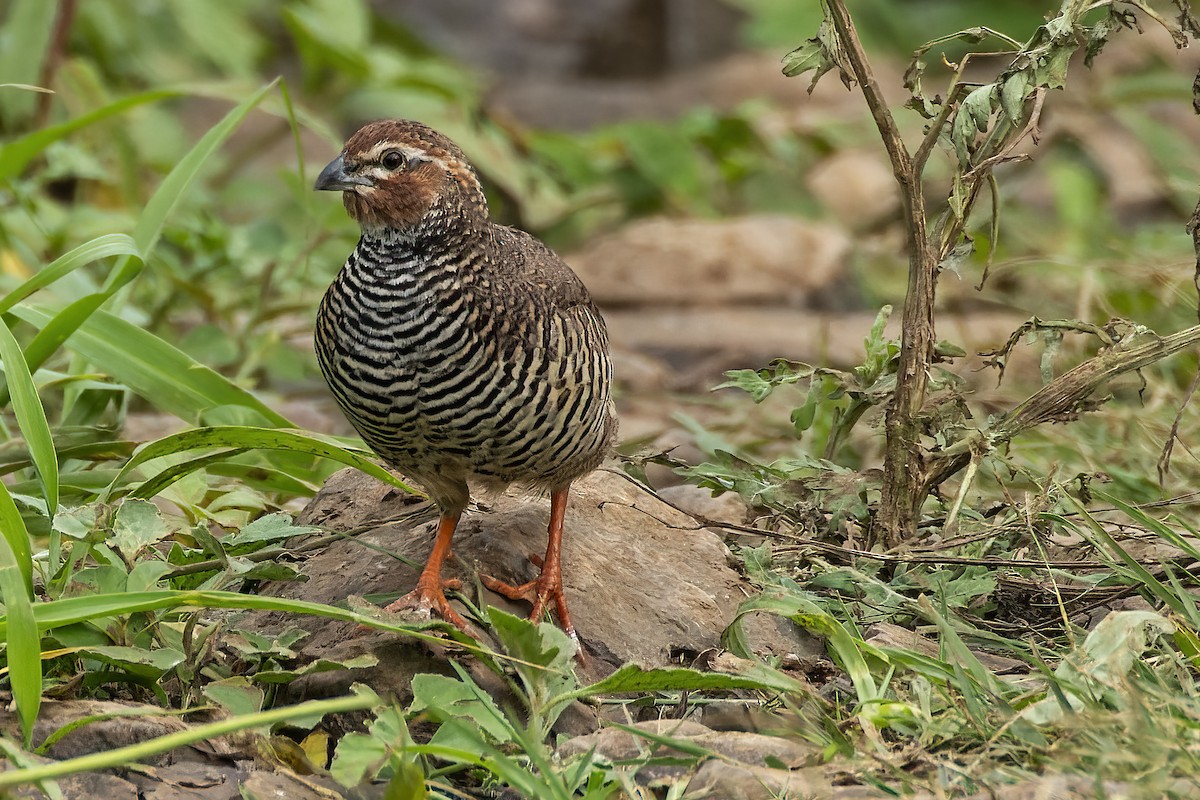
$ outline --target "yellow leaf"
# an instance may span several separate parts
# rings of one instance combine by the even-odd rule
[[[311,764],[322,769],[328,767],[329,734],[320,730],[316,730],[311,733],[300,743],[300,747]]]

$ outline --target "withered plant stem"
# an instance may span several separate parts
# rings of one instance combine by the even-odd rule
[[[828,0],[831,22],[881,136],[900,190],[909,255],[909,276],[902,316],[902,333],[896,389],[885,416],[886,440],[882,497],[870,538],[872,544],[890,548],[915,534],[924,495],[920,494],[924,465],[920,441],[920,413],[924,405],[936,338],[934,322],[937,258],[929,239],[924,194],[920,173],[908,151],[870,67],[850,15],[842,0]]]

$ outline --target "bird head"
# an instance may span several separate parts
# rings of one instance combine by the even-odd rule
[[[487,218],[487,203],[476,175],[463,153],[451,140],[425,125],[410,120],[384,120],[367,124],[350,137],[340,154],[322,170],[314,185],[315,190],[342,191],[346,211],[365,230],[391,229],[408,230],[434,218],[447,222],[454,220],[483,220]]]

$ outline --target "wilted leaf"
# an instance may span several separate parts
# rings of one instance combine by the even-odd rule
[[[1022,125],[1025,121],[1024,111],[1026,100],[1029,95],[1030,85],[1030,78],[1028,72],[1020,69],[1008,77],[1001,88],[1001,107],[1005,114],[1013,125]]]
[[[1070,59],[1073,52],[1071,48],[1062,48],[1052,50],[1049,56],[1038,59],[1035,63],[1033,79],[1035,83],[1050,89],[1060,89],[1064,87]]]
[[[811,70],[815,73],[807,91],[812,92],[820,78],[829,71],[836,68],[843,83],[848,87],[852,84],[852,73],[841,49],[833,27],[828,18],[824,18],[819,26],[817,36],[807,41],[784,57],[783,73],[790,78]]]
[[[154,544],[172,533],[155,504],[142,500],[123,500],[116,509],[113,522],[112,543],[130,560],[144,547]]]
[[[1092,630],[1073,654],[1063,659],[1054,672],[1055,690],[1047,697],[1023,710],[1022,717],[1036,724],[1049,724],[1062,719],[1069,709],[1078,710],[1091,703],[1106,689],[1119,688],[1127,675],[1149,646],[1151,639],[1172,634],[1176,626],[1160,615],[1149,611],[1117,611],[1109,614]]]
[[[819,39],[815,38],[806,41],[800,46],[786,54],[783,59],[783,74],[788,77],[794,77],[810,70],[817,70],[813,83],[834,66],[827,57]]]

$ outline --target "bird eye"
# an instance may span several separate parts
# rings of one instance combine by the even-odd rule
[[[381,162],[384,167],[389,170],[395,170],[400,168],[406,162],[403,154],[395,150],[390,150],[383,155]]]

